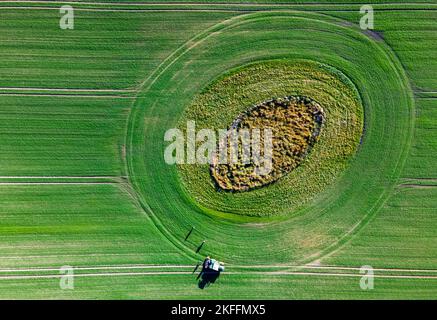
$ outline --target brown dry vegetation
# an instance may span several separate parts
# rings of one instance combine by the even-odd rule
[[[218,154],[210,169],[211,174],[218,188],[228,191],[246,191],[267,185],[274,182],[298,166],[302,160],[309,152],[318,138],[323,122],[323,110],[318,103],[307,97],[292,96],[266,101],[252,108],[241,115],[232,123],[231,128],[238,130],[245,129],[252,130],[258,128],[261,132],[265,129],[270,129],[272,133],[272,167],[266,175],[257,172],[257,160],[252,151],[249,163],[244,163],[242,148],[242,139],[239,140],[238,149],[238,161],[234,163],[231,160],[231,138],[227,135],[226,140],[228,159],[227,163],[218,163]],[[260,145],[260,155],[264,156],[265,135],[261,134]]]

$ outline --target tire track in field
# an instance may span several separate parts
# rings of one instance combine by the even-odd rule
[[[182,269],[193,268],[193,265],[183,265],[161,264],[124,264],[120,265],[111,265],[89,266],[77,266],[79,267],[70,266],[75,270],[83,271],[98,270],[124,270],[131,269],[129,270],[140,269]],[[280,264],[264,265],[252,265],[248,267],[247,265],[238,265],[228,264],[228,268],[251,270],[252,271],[258,269],[302,269],[329,270],[360,271],[362,267],[350,266],[336,266],[332,265],[320,266],[298,265],[284,265]],[[42,272],[59,271],[60,267],[50,266],[52,267],[40,267],[18,268],[0,268],[0,273],[23,272]],[[401,268],[373,268],[373,271],[404,273],[437,273],[437,269]],[[293,272],[289,270],[283,270],[281,271],[264,271],[267,272]],[[225,273],[229,273],[226,270]]]
[[[230,23],[234,20],[257,15],[257,13],[248,13],[236,16],[218,23],[205,31],[195,36],[192,41],[189,41],[174,51],[169,57],[164,60],[161,64],[165,66],[162,70],[159,70],[161,65],[144,81],[144,85],[150,78],[151,82],[147,84],[146,91],[150,88],[165,71],[181,57],[189,51],[212,36],[221,32],[229,28],[234,27],[247,22],[247,19],[240,22]],[[337,252],[368,224],[377,214],[379,210],[389,198],[392,191],[384,193],[380,196],[368,214],[361,219],[336,241],[324,249],[301,260],[303,262],[313,262],[328,257]],[[158,229],[172,242],[180,249],[186,250],[187,248],[174,237],[155,215],[152,209],[145,202],[145,211],[151,213],[154,223],[159,223]],[[394,61],[399,62],[399,60],[390,46],[383,40],[385,46],[390,50],[386,55],[392,66],[396,71],[401,79],[403,75],[406,82],[410,87],[408,80],[401,65],[399,68],[394,63]],[[406,151],[405,156],[399,159],[396,165],[396,171],[399,171],[406,159]],[[330,17],[339,22],[344,22],[344,20],[334,17]],[[212,31],[220,25],[224,26],[218,31]],[[166,60],[172,57],[175,54],[175,58],[171,60],[166,64]],[[409,101],[414,105],[412,94]],[[132,133],[129,139],[132,147]],[[412,136],[412,129],[409,135]],[[260,10],[267,12],[269,10]],[[396,185],[393,182],[393,187]],[[138,90],[145,90],[143,88]],[[142,203],[141,199],[138,200]]]
[[[404,146],[403,154],[396,164],[395,171],[397,172],[396,181],[399,182],[401,178],[401,174],[407,160],[413,139],[415,126],[415,118],[414,114],[415,110],[415,105],[414,92],[411,81],[406,73],[406,69],[395,50],[382,38],[382,45],[379,46],[385,45],[388,51],[385,55],[390,64],[390,66],[396,70],[399,79],[403,81],[406,86],[409,90],[407,94],[410,104],[410,116],[412,120],[410,124],[409,131],[408,145]],[[314,263],[323,259],[325,259],[339,252],[346,244],[351,242],[359,233],[362,230],[375,218],[380,210],[391,197],[396,187],[396,183],[394,182],[390,190],[386,190],[375,202],[370,211],[355,225],[346,233],[332,246],[328,246],[328,248],[320,251],[318,255],[311,255],[312,258],[310,263]],[[342,21],[344,19],[335,18]],[[399,66],[396,65],[397,62]]]
[[[81,97],[90,98],[117,98],[132,99],[135,97],[131,95],[136,93],[136,89],[102,89],[88,88],[84,89],[76,88],[45,88],[23,87],[0,87],[0,96],[22,96],[45,97]]]
[[[329,272],[325,271],[321,272],[280,270],[278,271],[254,271],[254,269],[265,268],[274,268],[279,266],[252,266],[250,270],[230,271],[226,271],[225,274],[234,275],[242,275],[247,274],[265,276],[303,276],[326,277],[356,277],[361,278],[363,275],[359,273],[353,273]],[[158,271],[100,272],[88,273],[74,273],[72,277],[109,277],[132,276],[151,276],[174,275],[193,275],[194,271],[173,271],[175,270],[165,271],[160,270]],[[13,272],[39,272],[56,271],[58,274],[37,274],[15,275],[0,275],[0,280],[14,280],[41,279],[60,278],[66,276],[57,268],[32,268],[28,269],[0,269],[0,273]],[[112,271],[116,270],[155,269],[172,269],[193,268],[189,265],[123,265],[121,266],[111,266],[81,267],[73,268],[73,270],[80,270],[84,271],[99,270]],[[437,280],[437,275],[399,274],[374,274],[374,278],[403,279],[428,279]],[[437,270],[415,269],[380,269],[373,269],[379,271],[414,272],[437,272]],[[313,269],[352,270],[359,270],[358,267],[312,266]],[[308,266],[300,266],[295,268],[308,269]],[[244,266],[232,266],[237,269],[246,267]]]
[[[77,11],[94,12],[127,12],[131,13],[152,12],[211,12],[244,13],[267,12],[294,10],[317,12],[356,12],[358,7],[366,3],[301,3],[279,4],[271,3],[267,4],[245,3],[118,3],[64,2],[60,2],[55,6],[50,6],[54,2],[34,1],[4,1],[4,3],[10,3],[16,5],[5,6],[0,5],[0,9],[51,10],[59,10],[60,6],[68,4],[77,6],[73,9]],[[434,3],[382,3],[374,5],[378,11],[430,11],[437,10]],[[19,2],[30,4],[32,6],[17,6]],[[33,4],[46,5],[44,6],[38,6]],[[123,6],[132,6],[130,7],[119,8]]]
[[[66,92],[114,92],[118,93],[129,92],[134,92],[137,90],[133,89],[109,89],[87,88],[48,88],[26,87],[0,87],[0,92],[1,90],[8,91],[45,91]]]
[[[72,94],[48,94],[26,93],[1,93],[0,91],[0,96],[4,96],[13,97],[11,96],[20,97],[52,97],[73,98],[90,98],[111,99],[134,99],[136,98],[131,96],[111,95],[94,95]]]
[[[80,88],[47,88],[25,87],[0,87],[0,96],[11,97],[51,97],[74,98],[88,98],[111,99],[133,99],[135,97],[131,95],[136,93],[136,89],[116,89]]]
[[[226,272],[230,275],[247,275],[274,276],[294,276],[335,277],[349,277],[362,278],[364,275],[357,274],[335,273],[322,273],[300,272],[248,272],[244,271],[242,272]],[[125,276],[123,277],[142,276],[152,276],[175,275],[188,275],[193,274],[189,271],[171,271],[169,272],[134,272],[112,273],[99,273],[77,274],[73,275],[74,278],[95,277],[118,277]],[[39,279],[53,279],[65,277],[65,275],[60,274],[58,275],[33,275],[11,276],[0,276],[0,280],[16,280]],[[437,276],[392,275],[373,275],[374,278],[399,279],[420,279],[437,280]]]
[[[279,7],[302,6],[352,6],[354,5],[359,6],[364,4],[368,4],[368,2],[356,3],[338,3],[334,2],[330,3],[323,2],[303,3],[258,3],[236,2],[202,2],[190,1],[184,2],[180,1],[170,2],[160,2],[158,1],[149,3],[145,2],[137,2],[133,1],[127,2],[107,2],[103,1],[99,2],[71,1],[60,1],[56,4],[100,5],[98,6],[137,6],[139,7],[144,6],[148,7],[165,6],[185,6],[189,7],[200,6],[219,6],[242,7]],[[398,2],[380,3],[377,5],[390,6],[402,5],[421,6],[433,6],[433,3],[413,2]],[[53,1],[35,0],[29,0],[11,1],[5,0],[0,3],[28,3],[53,4]]]
[[[138,89],[138,97],[142,90],[149,90],[162,74],[183,56],[188,52],[211,37],[219,34],[225,30],[247,23],[247,21],[243,18],[250,16],[254,16],[253,20],[257,20],[255,16],[259,14],[259,12],[253,12],[251,13],[241,14],[222,21],[197,34],[174,51],[143,81]],[[150,212],[154,224],[161,233],[180,250],[188,254],[193,254],[184,243],[174,237],[155,215],[152,209],[148,206],[147,201],[143,203],[141,198],[137,194],[138,201],[146,213]],[[131,134],[126,140],[130,138],[130,144],[126,143],[126,145],[132,146],[133,134]],[[353,230],[348,232],[347,235],[351,232],[355,230],[356,226],[353,226]],[[129,118],[129,122],[132,123],[133,119]],[[132,115],[133,108],[130,111]],[[130,180],[129,184],[133,185]],[[267,10],[259,10],[262,11],[269,11]],[[238,20],[235,23],[234,20]]]
[[[404,188],[408,188],[423,189],[428,189],[437,188],[437,185],[428,184],[421,184],[405,183],[406,184],[402,184],[398,187]]]
[[[25,185],[31,186],[36,185],[94,185],[117,184],[121,184],[126,183],[126,176],[0,176],[0,186]],[[40,181],[34,181],[36,180],[42,180]]]
[[[79,8],[77,7],[73,10],[77,11],[92,12],[125,12],[132,13],[155,12],[207,12],[205,13],[212,12],[225,12],[230,13],[228,12],[240,13],[247,12],[264,11],[268,11],[268,9],[255,10],[255,9],[250,10],[246,9],[247,10],[241,9],[185,9],[181,8],[177,9],[109,9],[101,8],[103,9],[95,8]],[[59,7],[42,7],[32,6],[28,7],[20,6],[0,6],[0,9],[33,10],[59,10]]]

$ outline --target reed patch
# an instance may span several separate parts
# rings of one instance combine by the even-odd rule
[[[250,133],[256,130],[260,131],[268,129],[272,132],[270,149],[265,135],[260,137],[260,145],[265,147],[253,147],[249,150],[245,150],[245,137],[243,134],[238,141],[232,134],[228,135],[220,141],[220,146],[238,146],[226,149],[228,153],[225,159],[232,158],[237,160],[221,162],[220,155],[216,155],[210,167],[210,173],[218,188],[227,191],[247,191],[271,184],[297,167],[310,151],[312,147],[317,141],[322,128],[324,116],[322,107],[315,101],[307,97],[290,96],[270,100],[256,105],[237,117],[230,126],[230,130],[236,130]],[[259,164],[267,158],[271,159],[268,169],[264,164],[265,172],[258,171]],[[231,154],[233,150],[238,150],[235,155]]]

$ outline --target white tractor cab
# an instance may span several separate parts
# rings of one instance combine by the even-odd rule
[[[204,262],[204,266],[203,266],[205,271],[212,271],[221,272],[225,270],[224,265],[224,264],[214,259],[207,257]]]
[[[223,264],[218,261],[214,259],[211,259],[211,263],[209,268],[215,271],[221,272],[224,271],[224,267]]]

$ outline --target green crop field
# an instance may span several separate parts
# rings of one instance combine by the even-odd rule
[[[113,0],[60,2],[58,1],[0,1],[0,292],[0,299],[437,299],[437,3],[433,1],[333,1],[196,1],[165,2]],[[309,97],[322,106],[324,118],[317,141],[299,161],[297,167],[266,186],[243,192],[229,192],[214,185],[209,164],[167,163],[164,155],[170,142],[164,139],[169,128],[187,134],[186,123],[195,120],[197,129],[227,129],[244,111],[272,99],[290,96]],[[225,269],[215,283],[201,289],[193,269],[208,255],[224,263]],[[361,6],[372,3],[374,11],[374,30],[360,29]],[[60,28],[61,6],[70,5],[74,11],[74,28]],[[362,288],[362,265],[374,270],[373,288]],[[65,267],[74,272],[74,287],[63,287]]]

